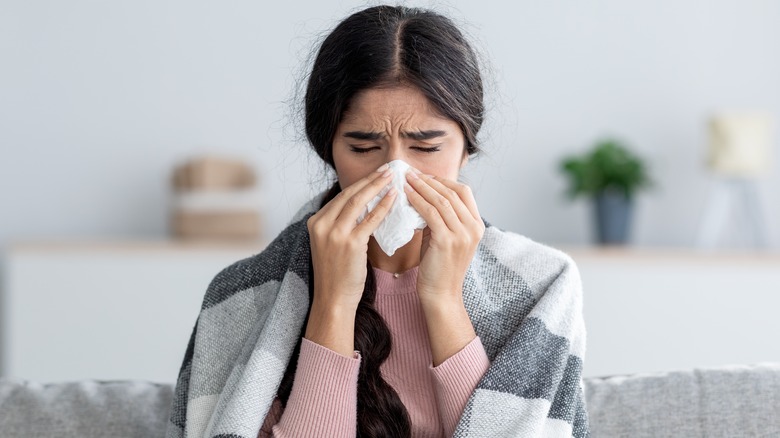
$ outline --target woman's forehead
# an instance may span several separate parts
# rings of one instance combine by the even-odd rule
[[[361,91],[354,96],[348,110],[342,118],[342,124],[349,125],[363,125],[381,129],[389,125],[403,125],[405,129],[418,130],[431,129],[431,124],[441,125],[451,121],[443,117],[435,111],[433,106],[423,93],[412,87],[395,87],[393,88],[374,88]]]

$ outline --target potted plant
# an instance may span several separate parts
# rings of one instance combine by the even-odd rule
[[[598,240],[599,244],[625,244],[628,240],[634,197],[640,189],[648,187],[651,183],[645,164],[642,159],[630,152],[625,145],[614,139],[606,139],[597,142],[590,151],[582,155],[565,157],[560,164],[561,171],[568,177],[569,183],[568,195],[573,199],[579,196],[585,196],[593,199]]]

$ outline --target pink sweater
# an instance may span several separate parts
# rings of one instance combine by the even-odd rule
[[[480,339],[476,338],[460,351],[437,366],[433,367],[426,324],[416,291],[417,268],[413,268],[396,278],[390,273],[374,269],[377,282],[376,309],[385,320],[393,337],[393,349],[380,369],[383,377],[398,393],[410,416],[413,437],[436,438],[451,436],[469,397],[490,364]],[[303,339],[293,387],[285,410],[276,399],[257,437],[356,437],[357,384],[360,362],[359,352],[352,358],[345,357],[313,342]]]

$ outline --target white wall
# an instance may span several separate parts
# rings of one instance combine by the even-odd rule
[[[162,236],[167,232],[168,173],[176,161],[194,152],[219,152],[250,159],[261,173],[268,236],[277,234],[303,199],[324,187],[319,165],[306,159],[306,146],[293,136],[289,117],[291,88],[316,37],[363,2],[335,1],[260,2],[256,1],[16,1],[0,2],[0,247],[12,239],[49,237]],[[636,243],[648,245],[687,245],[693,241],[710,185],[702,166],[706,135],[704,124],[708,113],[719,108],[761,108],[780,117],[780,2],[772,0],[536,1],[462,0],[440,8],[466,24],[493,65],[490,120],[484,137],[485,156],[471,165],[466,178],[474,186],[483,215],[495,224],[547,242],[576,244],[589,241],[588,211],[584,202],[569,203],[562,195],[565,183],[555,168],[560,156],[584,148],[603,134],[619,134],[650,160],[659,189],[641,198],[635,228]],[[775,173],[759,183],[773,248],[780,248],[780,167],[775,162]]]

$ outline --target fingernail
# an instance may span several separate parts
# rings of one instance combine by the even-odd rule
[[[412,179],[419,179],[418,175],[414,172],[407,172],[407,176]]]
[[[386,169],[382,175],[382,177],[388,177],[392,175],[392,171],[389,169]]]
[[[389,164],[387,163],[385,163],[376,170],[378,172],[382,172],[388,169],[389,168]]]
[[[414,190],[411,186],[410,184],[406,183],[404,184],[404,188],[406,191],[410,191],[410,192]]]
[[[413,170],[413,172],[417,174],[419,174],[423,173],[419,170],[415,168],[411,167],[411,170]]]
[[[390,197],[396,195],[397,193],[397,191],[395,187],[393,187],[387,192],[386,196]]]

